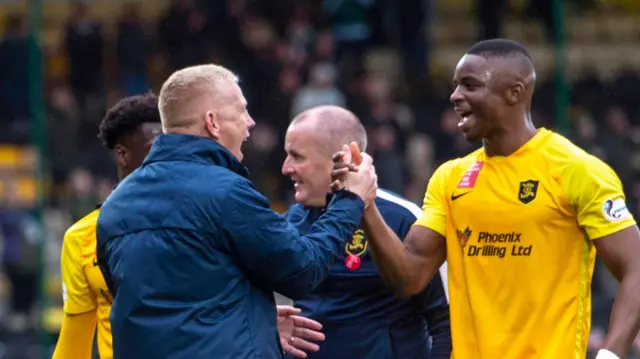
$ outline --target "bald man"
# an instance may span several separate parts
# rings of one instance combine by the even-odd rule
[[[402,297],[409,297],[423,290],[446,258],[448,263],[453,349],[456,359],[537,359],[582,358],[586,356],[590,327],[590,290],[596,251],[621,283],[611,315],[610,330],[596,359],[624,359],[640,327],[640,232],[625,203],[625,196],[619,178],[609,166],[579,148],[561,135],[533,125],[530,111],[536,76],[528,50],[521,44],[504,38],[477,42],[459,61],[453,79],[455,87],[450,99],[461,118],[459,128],[468,140],[482,140],[484,147],[464,157],[449,161],[437,169],[427,186],[422,214],[402,243],[373,205],[366,210],[364,222],[376,263],[384,280]]]
[[[449,322],[449,309],[446,291],[446,265],[441,266],[441,275],[437,274],[425,290],[411,298],[400,300],[381,281],[368,248],[368,234],[360,227],[349,234],[339,260],[330,269],[330,274],[310,296],[295,302],[296,307],[302,309],[302,315],[322,323],[326,338],[317,353],[309,353],[308,358],[315,359],[449,359],[451,354],[451,344]],[[301,234],[307,233],[322,216],[331,200],[330,190],[333,153],[339,150],[342,144],[356,142],[362,150],[366,150],[367,138],[365,130],[356,116],[347,110],[333,106],[322,106],[307,111],[294,118],[286,133],[285,148],[287,155],[282,167],[282,173],[294,181],[296,203],[286,212],[285,217],[294,224]],[[375,202],[387,224],[392,228],[399,238],[403,238],[421,212],[419,207],[396,194],[380,189]],[[296,338],[292,344],[304,349],[305,342]],[[429,336],[433,344],[429,346]]]
[[[157,138],[141,167],[121,182],[102,206],[97,225],[98,260],[114,298],[111,314],[114,359],[284,358],[283,346],[278,337],[274,290],[297,300],[308,295],[330,274],[328,269],[341,254],[347,238],[358,228],[365,206],[375,199],[377,186],[371,158],[365,155],[359,172],[351,177],[346,188],[335,196],[322,218],[303,237],[285,218],[270,210],[269,201],[254,188],[243,165],[241,145],[249,136],[249,130],[256,124],[246,111],[247,104],[235,76],[225,68],[214,65],[202,65],[178,70],[163,84],[159,97],[159,111],[164,134]]]

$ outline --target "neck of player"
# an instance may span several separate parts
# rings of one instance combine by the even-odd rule
[[[133,170],[131,170],[127,168],[118,166],[117,168],[118,178],[118,182],[120,182],[130,174]]]
[[[509,120],[501,122],[499,129],[493,134],[484,138],[483,141],[485,152],[489,157],[496,156],[508,156],[523,146],[537,134],[537,130],[531,121],[531,113],[527,112],[520,115],[516,120],[511,116]]]

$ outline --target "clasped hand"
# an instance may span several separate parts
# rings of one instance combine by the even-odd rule
[[[373,159],[368,154],[360,152],[356,144],[352,142],[351,145],[343,145],[341,150],[333,155],[334,168],[331,175],[332,180],[331,191],[337,191],[341,189],[345,189],[356,194],[365,202],[365,206],[368,206],[375,200],[378,187],[377,182],[377,177],[373,163]]]

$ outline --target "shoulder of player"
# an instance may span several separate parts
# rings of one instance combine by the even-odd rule
[[[440,167],[448,171],[463,170],[467,170],[470,165],[478,161],[478,157],[484,150],[482,147],[462,157],[455,158],[443,163]]]
[[[543,153],[547,162],[561,175],[570,172],[582,172],[608,170],[609,166],[603,161],[582,149],[567,138],[557,133],[552,133],[550,139],[544,147]]]
[[[377,192],[376,204],[378,207],[382,216],[386,218],[390,216],[409,216],[415,219],[420,217],[422,211],[419,206],[397,194],[387,190],[382,189],[378,189]]]
[[[444,181],[448,180],[452,175],[457,178],[457,175],[467,171],[472,165],[478,161],[478,156],[483,152],[483,148],[481,148],[470,153],[465,156],[449,160],[441,164],[436,170],[434,174],[435,177],[441,177]]]
[[[79,220],[69,227],[64,236],[64,244],[71,244],[68,242],[74,242],[79,245],[84,245],[88,242],[91,242],[95,240],[96,230],[96,226],[100,210],[96,209],[88,214],[84,217]]]

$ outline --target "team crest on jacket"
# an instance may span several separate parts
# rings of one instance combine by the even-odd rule
[[[518,197],[519,201],[525,204],[532,202],[536,198],[539,181],[535,180],[528,180],[520,182]]]
[[[366,252],[368,245],[367,241],[364,236],[364,232],[362,229],[358,229],[353,235],[350,241],[347,242],[345,246],[345,253],[356,256],[362,256]]]
[[[460,244],[463,249],[466,245],[472,234],[471,230],[468,226],[463,230],[456,229],[456,233],[460,243]]]

